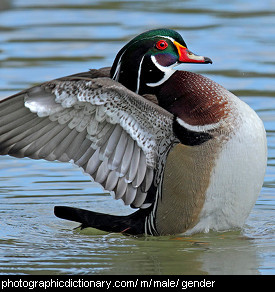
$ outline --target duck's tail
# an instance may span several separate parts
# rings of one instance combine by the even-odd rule
[[[77,208],[64,206],[55,206],[54,210],[54,214],[58,217],[64,219],[81,223],[81,228],[92,227],[101,230],[109,232],[117,232],[129,234],[134,235],[145,234],[145,217],[149,214],[151,210],[145,209],[141,209],[129,215],[124,216],[120,216],[105,214]]]

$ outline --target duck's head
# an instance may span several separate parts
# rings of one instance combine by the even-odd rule
[[[117,55],[111,69],[111,75],[114,80],[118,81],[131,90],[140,94],[149,93],[155,93],[158,86],[165,82],[174,72],[173,68],[180,63],[212,63],[211,59],[194,54],[186,48],[187,46],[180,34],[173,30],[167,29],[155,29],[143,33],[137,36],[124,46]]]

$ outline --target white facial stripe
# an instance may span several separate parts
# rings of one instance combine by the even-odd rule
[[[151,56],[151,59],[154,64],[158,69],[164,73],[164,77],[159,81],[155,83],[146,83],[146,85],[151,87],[155,87],[160,85],[170,78],[171,76],[175,71],[173,68],[178,64],[176,61],[176,63],[169,66],[168,67],[162,66],[158,63],[155,57],[156,56]]]
[[[119,73],[121,65],[121,59],[124,53],[123,51],[123,53],[120,57],[118,61],[114,75],[112,78],[113,80],[118,81],[119,77]]]
[[[181,119],[178,116],[176,119],[179,124],[185,128],[191,131],[198,132],[202,132],[216,129],[217,128],[222,124],[222,121],[220,121],[216,123],[212,124],[200,125],[191,125],[185,122]]]
[[[175,40],[171,37],[167,36],[157,35],[155,35],[153,36],[142,38],[142,40],[148,39],[152,39],[158,37],[166,39],[169,39],[173,44]],[[135,43],[140,41],[141,40],[137,40],[131,45],[135,44]]]
[[[175,40],[172,38],[168,36],[157,35],[157,37],[158,37],[169,39],[173,44]]]
[[[146,55],[144,55],[141,60],[139,67],[137,79],[137,84],[136,93],[140,92],[139,91],[140,83],[140,79],[141,71],[143,60],[145,56]]]
[[[121,55],[117,64],[117,66],[114,74],[113,79],[117,81],[119,77],[119,73],[121,62],[121,60],[124,54],[128,48],[121,54]],[[165,38],[170,40],[173,44],[175,40],[172,38],[168,36],[156,35],[157,36],[153,36],[146,38],[143,39],[151,39],[157,37]],[[138,40],[136,41],[131,45],[133,45],[137,42],[141,40]]]

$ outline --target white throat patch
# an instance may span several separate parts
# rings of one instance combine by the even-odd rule
[[[176,71],[172,68],[179,64],[177,62],[167,67],[163,66],[160,65],[157,61],[155,57],[156,56],[151,56],[151,59],[154,64],[158,69],[164,73],[164,77],[162,79],[155,83],[146,83],[146,85],[150,87],[154,87],[158,86],[162,84],[171,77],[171,75]]]

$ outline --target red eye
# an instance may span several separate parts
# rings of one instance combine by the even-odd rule
[[[167,48],[168,47],[168,43],[166,41],[162,40],[158,41],[156,44],[156,48],[160,50],[163,50]]]

